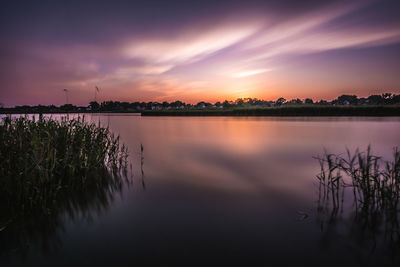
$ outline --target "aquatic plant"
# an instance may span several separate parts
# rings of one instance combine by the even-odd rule
[[[115,136],[109,129],[90,123],[85,122],[84,117],[69,119],[64,117],[59,120],[39,116],[39,119],[24,117],[15,118],[7,117],[3,118],[0,124],[0,205],[3,211],[0,222],[4,225],[15,217],[24,214],[30,213],[39,209],[45,212],[51,212],[53,206],[65,193],[89,190],[89,188],[99,188],[105,184],[120,183],[122,175],[126,177],[126,171],[128,152],[126,147],[120,144],[119,136]]]
[[[396,209],[400,199],[400,152],[397,147],[393,149],[393,161],[384,161],[381,157],[372,155],[370,145],[365,152],[361,152],[357,149],[353,155],[348,149],[345,156],[330,154],[326,152],[322,157],[317,157],[320,163],[321,171],[317,176],[319,183],[319,197],[320,201],[330,201],[334,209],[341,205],[342,201],[339,196],[339,192],[345,188],[351,188],[353,194],[356,211],[373,212],[379,210],[391,210]]]
[[[398,206],[400,201],[400,151],[396,146],[393,150],[393,160],[385,160],[381,157],[373,155],[369,146],[366,151],[362,152],[358,149],[352,154],[348,149],[345,156],[332,154],[325,152],[323,156],[316,158],[319,160],[321,171],[317,176],[318,182],[318,213],[319,221],[322,231],[324,223],[335,224],[339,217],[342,219],[344,213],[350,211],[353,229],[357,229],[359,233],[363,232],[369,239],[375,248],[378,241],[388,244],[390,248],[394,251],[394,255],[400,253],[400,214]],[[353,211],[348,207],[344,207],[349,200]],[[351,199],[344,200],[346,195],[350,195]],[[345,194],[345,190],[351,190],[349,194]],[[400,262],[400,257],[395,260]]]

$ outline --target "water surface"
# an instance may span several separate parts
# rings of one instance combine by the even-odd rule
[[[122,141],[129,147],[133,173],[133,183],[101,206],[91,202],[73,218],[65,215],[52,232],[40,229],[24,241],[25,247],[13,246],[12,234],[0,240],[12,245],[3,245],[2,260],[6,265],[49,266],[121,266],[139,264],[243,264],[331,266],[373,266],[379,263],[389,265],[394,261],[392,252],[379,243],[374,246],[369,239],[357,234],[351,221],[343,219],[321,227],[316,211],[317,191],[316,175],[319,171],[319,163],[312,157],[323,153],[324,149],[333,153],[343,153],[347,149],[366,149],[370,144],[374,153],[390,159],[393,147],[400,146],[400,118],[314,118],[216,117],[145,117],[125,115],[86,115],[87,119],[108,126],[116,133],[120,134]],[[144,149],[142,154],[140,148],[141,143]]]

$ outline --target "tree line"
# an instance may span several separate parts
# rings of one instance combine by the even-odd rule
[[[26,105],[9,108],[0,107],[0,113],[52,113],[75,112],[140,112],[144,110],[175,110],[208,109],[233,109],[237,108],[266,107],[297,106],[305,105],[336,106],[344,106],[349,105],[353,106],[372,105],[400,105],[400,94],[385,93],[380,95],[372,95],[360,98],[355,95],[342,95],[331,101],[322,100],[314,101],[310,98],[302,99],[294,99],[288,100],[282,97],[275,100],[265,100],[254,98],[240,98],[233,101],[226,101],[213,103],[201,101],[196,104],[191,104],[180,101],[166,102],[134,102],[104,101],[100,103],[94,101],[90,102],[88,106],[77,106],[70,104],[66,104],[59,106],[52,105],[44,106],[45,105],[30,106]]]

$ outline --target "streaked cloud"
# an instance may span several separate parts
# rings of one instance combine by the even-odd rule
[[[119,68],[115,71],[115,75],[119,76],[121,78],[128,78],[133,76],[142,74],[145,75],[154,75],[161,74],[173,68],[173,65],[145,65],[143,66],[123,67]]]
[[[256,75],[262,73],[264,73],[272,70],[268,69],[256,69],[254,70],[249,70],[240,72],[233,74],[233,77],[238,78],[240,78],[250,76]]]
[[[259,29],[260,25],[254,23],[247,25],[219,25],[210,29],[204,29],[200,31],[195,31],[189,34],[183,34],[170,39],[157,39],[157,38],[141,40],[134,40],[125,50],[127,56],[133,58],[139,58],[143,59],[147,62],[152,62],[158,64],[186,64],[195,62],[203,59],[211,54],[231,46],[241,41],[255,33]]]
[[[71,99],[85,105],[92,97],[95,84],[105,88],[101,95],[117,100],[172,100],[181,98],[186,101],[231,99],[237,97],[298,97],[319,92],[321,98],[346,92],[367,92],[372,84],[384,90],[400,88],[400,78],[396,73],[400,66],[400,3],[393,1],[334,1],[324,2],[313,0],[298,2],[268,1],[251,1],[241,2],[204,0],[193,3],[178,3],[173,0],[166,5],[157,6],[146,3],[116,1],[116,4],[100,4],[94,7],[84,4],[68,3],[40,6],[27,3],[30,8],[19,14],[20,7],[15,5],[14,16],[4,16],[1,48],[0,98],[11,105],[27,103],[25,95],[29,98],[29,103],[60,104],[64,100],[59,88],[70,88]],[[65,21],[60,14],[66,17],[75,17],[73,21]]]
[[[400,43],[400,29],[392,29],[374,30],[365,32],[359,31],[344,30],[338,31],[329,31],[317,30],[313,32],[305,33],[299,36],[286,37],[284,41],[274,43],[274,44],[254,52],[254,56],[250,59],[255,60],[265,59],[276,56],[291,54],[297,54],[312,53],[336,49],[351,48],[357,48],[379,46],[396,43]]]

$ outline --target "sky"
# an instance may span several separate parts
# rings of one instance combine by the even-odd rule
[[[289,99],[296,98],[333,99],[342,94],[355,94],[361,97],[385,92],[400,93],[400,1],[381,0],[345,1],[306,0],[302,1],[228,1],[224,0],[180,1],[175,0],[115,1],[16,1],[3,2],[0,11],[0,102],[3,106],[66,104],[64,89],[68,89],[68,102],[77,105],[86,105],[95,98],[95,85],[101,89],[97,94],[97,101],[170,101],[181,100],[191,104],[200,101],[213,102],[248,97],[272,100],[282,97]]]

